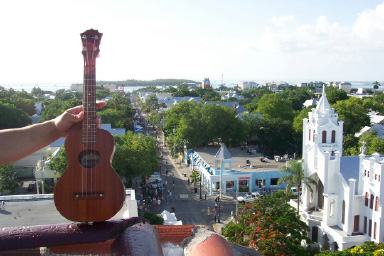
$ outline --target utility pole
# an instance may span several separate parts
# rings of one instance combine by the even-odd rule
[[[236,192],[236,211],[235,215],[236,219],[236,223],[237,223],[238,217],[238,199],[237,201],[238,196],[238,192],[239,192],[237,187]]]

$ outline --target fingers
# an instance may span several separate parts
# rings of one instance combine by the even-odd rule
[[[72,108],[66,110],[66,112],[70,113],[71,114],[76,114],[76,115],[80,113],[82,110],[82,106],[80,105],[81,106],[76,106]],[[104,101],[97,101],[96,104],[96,108],[102,108],[106,106],[106,102]]]
[[[97,128],[100,128],[101,120],[100,116],[97,116],[96,118],[96,122]]]
[[[102,108],[106,106],[106,102],[104,101],[97,101],[96,104],[96,108]]]

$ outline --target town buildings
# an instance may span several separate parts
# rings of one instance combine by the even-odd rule
[[[258,86],[259,85],[255,82],[251,81],[242,81],[244,82],[240,82],[237,84],[240,89],[242,90],[252,88],[257,88]]]
[[[303,119],[303,155],[305,176],[316,181],[317,186],[311,185],[313,192],[303,183],[303,189],[301,211],[301,216],[310,227],[310,238],[324,249],[341,250],[360,245],[365,241],[384,242],[383,204],[384,194],[381,182],[384,172],[384,158],[377,153],[370,156],[365,156],[366,148],[362,147],[360,156],[342,156],[343,151],[343,121],[338,120],[338,115],[330,106],[323,86],[323,92],[317,107],[310,112],[308,118]]]
[[[268,193],[281,189],[285,189],[284,184],[278,184],[278,180],[281,176],[279,169],[283,163],[267,159],[257,154],[256,150],[243,148],[234,148],[228,149],[225,144],[221,144],[220,148],[213,147],[201,148],[196,150],[190,149],[184,151],[184,158],[186,163],[190,163],[190,168],[198,172],[201,176],[202,180],[202,184],[211,196],[213,192],[218,192],[222,182],[222,192],[225,194],[231,191],[250,192],[255,191],[261,193]]]

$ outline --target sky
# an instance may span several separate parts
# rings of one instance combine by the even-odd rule
[[[65,1],[51,0],[0,0],[0,84],[35,83],[83,83],[83,59],[80,33],[92,28],[104,34],[100,44],[100,56],[97,60],[97,80],[125,80],[129,79],[148,80],[163,78],[191,79],[201,81],[208,76],[212,82],[247,81],[286,81],[290,82],[327,81],[384,81],[383,63],[384,59],[384,1],[342,0],[191,0],[110,0],[106,1],[90,0],[69,0]]]

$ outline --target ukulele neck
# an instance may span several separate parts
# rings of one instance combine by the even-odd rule
[[[87,147],[89,147],[96,142],[96,64],[89,65],[85,63],[84,68],[83,94],[83,107],[84,115],[82,127],[82,133],[83,131],[82,138],[83,144]]]

